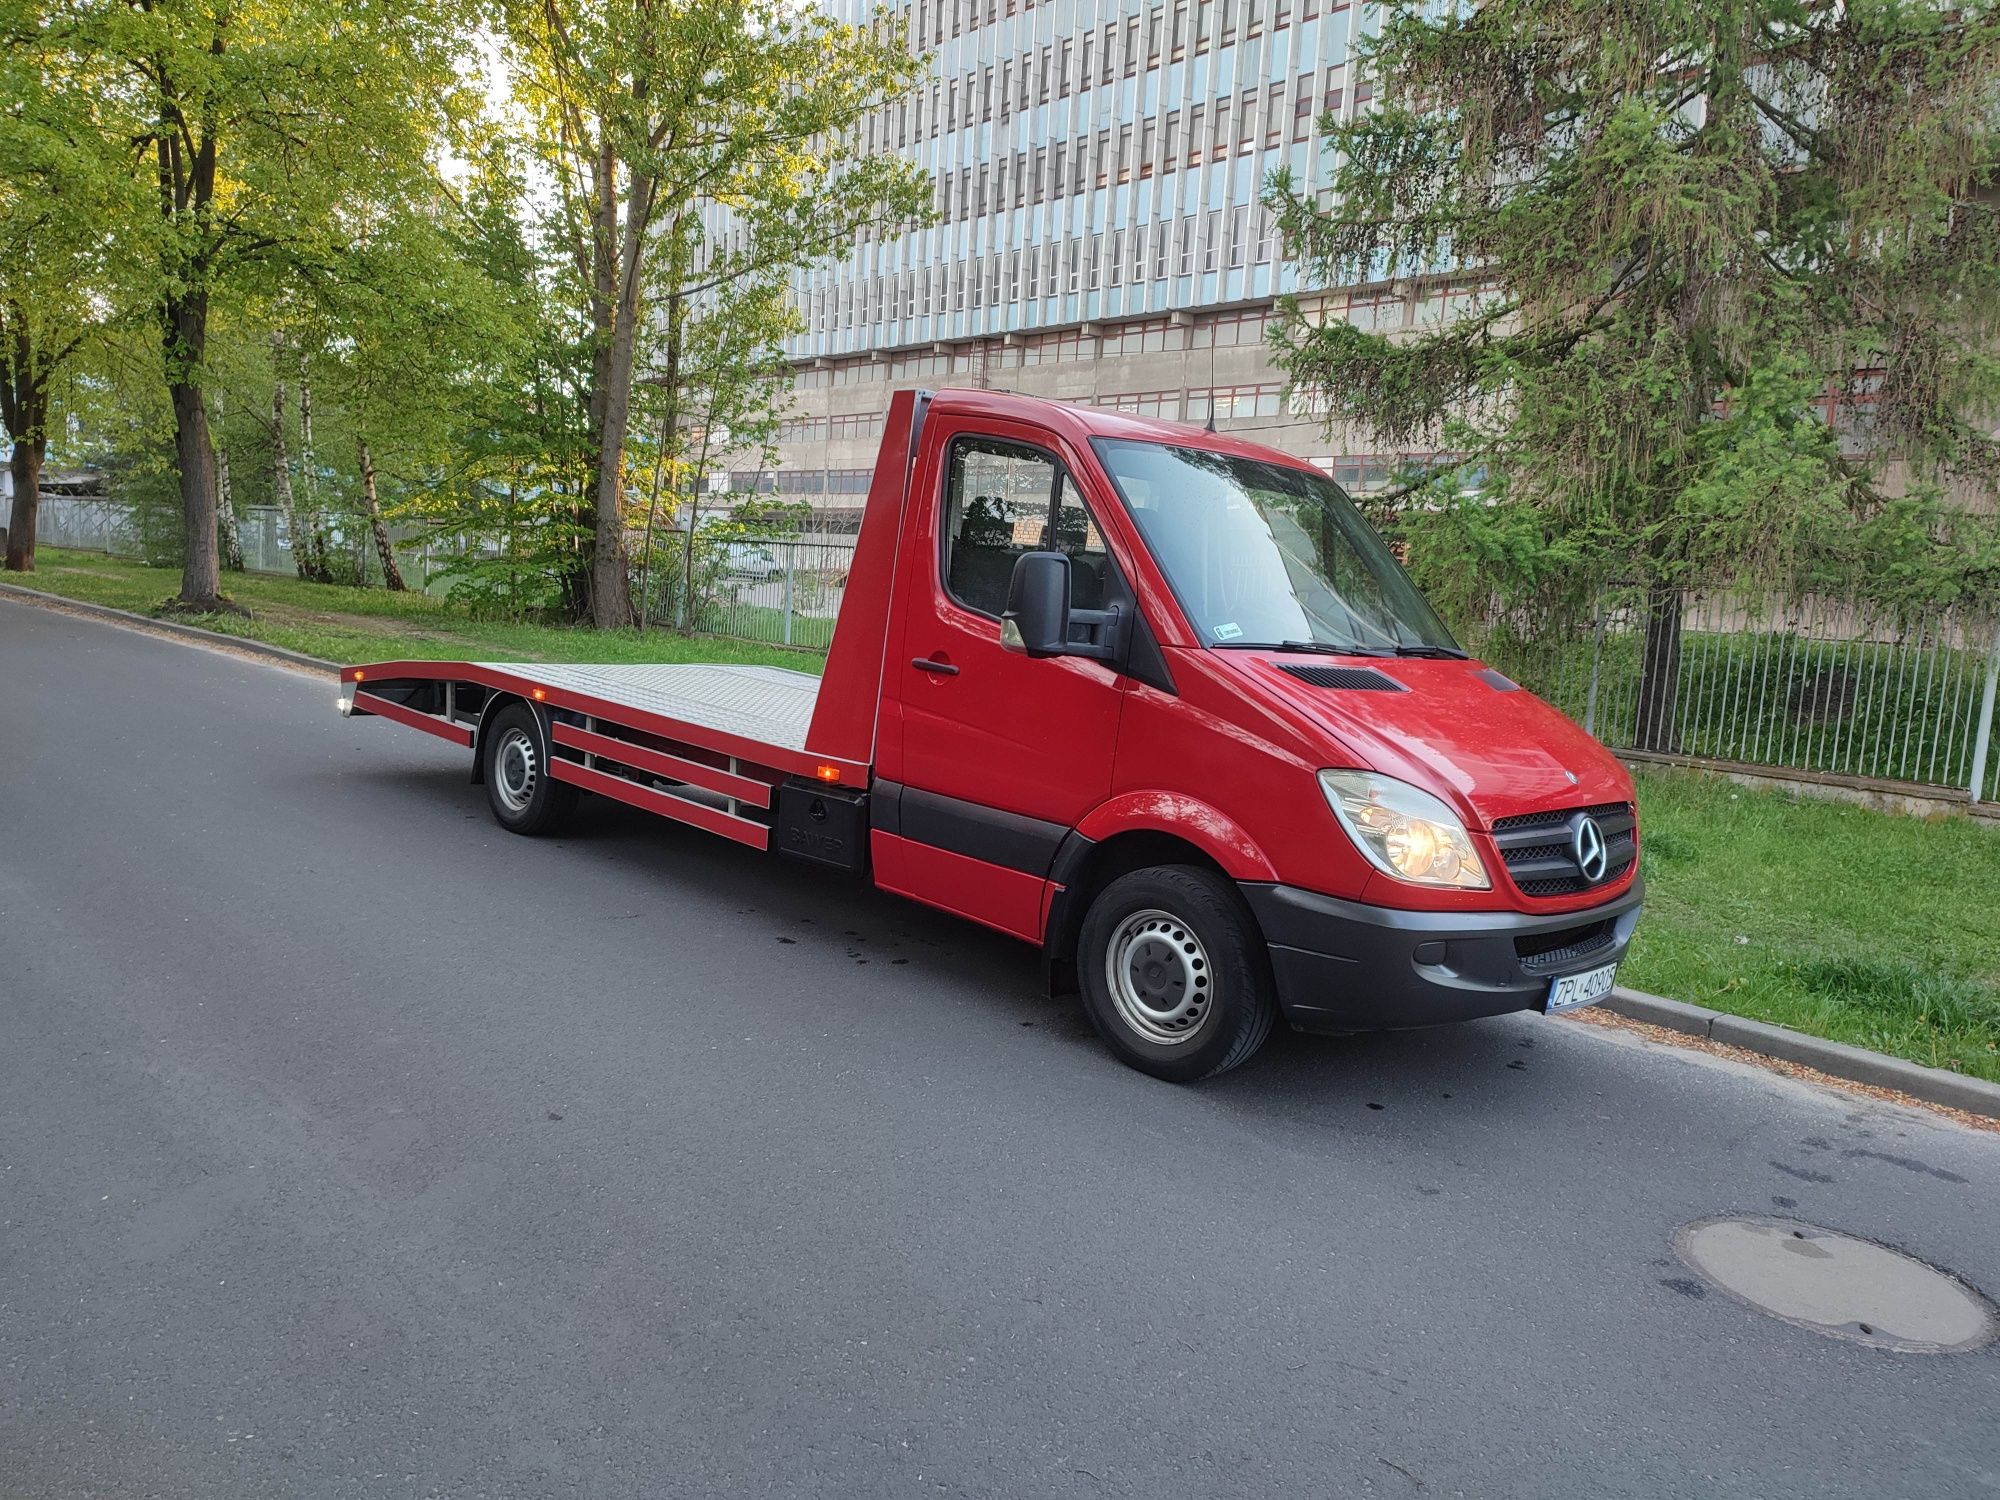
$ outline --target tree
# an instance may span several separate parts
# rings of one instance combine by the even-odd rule
[[[1636,0],[1616,11],[1513,0],[1450,8],[1393,0],[1367,56],[1378,107],[1329,135],[1338,158],[1329,208],[1309,200],[1281,173],[1270,187],[1283,232],[1319,286],[1388,280],[1478,289],[1437,325],[1405,334],[1366,332],[1294,298],[1279,330],[1282,360],[1331,415],[1396,449],[1453,452],[1484,481],[1470,493],[1455,474],[1413,484],[1391,522],[1407,534],[1418,570],[1469,608],[1518,605],[1571,612],[1611,580],[1638,583],[1646,599],[1639,746],[1673,750],[1681,591],[1694,583],[1795,577],[1825,553],[1924,552],[1935,589],[1976,587],[1991,555],[1943,500],[1996,489],[2000,457],[1990,426],[2000,406],[2000,224],[1994,208],[2000,21],[1990,0],[1948,7],[1896,0],[1819,5],[1800,0]]]
[[[491,443],[496,392],[523,375],[521,355],[534,333],[531,323],[546,310],[531,281],[525,286],[495,258],[519,243],[519,225],[494,220],[520,206],[498,160],[489,158],[467,193],[443,192],[433,202],[370,218],[356,229],[339,278],[321,304],[324,387],[350,426],[359,482],[358,505],[389,589],[406,587],[387,529],[381,481],[405,494],[465,476],[473,453]]]
[[[10,440],[13,493],[4,566],[12,572],[34,569],[40,484],[56,402],[65,376],[114,321],[118,307],[120,266],[131,248],[126,234],[133,206],[114,153],[91,122],[86,102],[76,96],[63,53],[46,45],[40,26],[19,12],[0,12],[0,214],[0,419]]]
[[[555,184],[554,236],[591,345],[588,412],[591,478],[582,518],[589,532],[586,588],[588,613],[600,627],[633,623],[626,538],[626,462],[635,370],[655,331],[648,312],[659,300],[695,299],[722,282],[802,265],[847,246],[869,225],[909,219],[923,200],[914,169],[889,156],[855,157],[839,149],[842,139],[868,111],[913,83],[918,67],[899,28],[858,29],[784,0],[699,0],[666,6],[655,0],[509,0],[502,11],[518,95],[535,125],[535,147]],[[736,213],[736,244],[704,246],[705,207],[726,204]],[[663,377],[675,380],[670,349]]]
[[[798,328],[800,322],[783,277],[767,273],[760,279],[725,281],[695,303],[678,294],[665,299],[664,372],[647,384],[658,400],[658,439],[653,450],[652,479],[644,530],[641,577],[653,575],[653,540],[663,486],[679,511],[683,506],[678,624],[694,629],[695,532],[700,522],[699,503],[715,464],[726,456],[754,456],[761,468],[771,463],[780,415],[791,399],[789,369],[780,352],[783,338]],[[640,625],[648,623],[643,599]]]
[[[470,106],[455,71],[464,30],[457,8],[399,0],[357,7],[334,0],[274,0],[246,7],[231,0],[70,0],[56,9],[46,36],[69,60],[72,88],[85,91],[105,139],[116,142],[153,198],[150,302],[173,417],[184,535],[182,583],[174,607],[196,611],[231,607],[219,589],[215,467],[204,398],[212,306],[220,291],[327,275],[353,203],[388,197],[429,179],[436,146],[453,114]]]

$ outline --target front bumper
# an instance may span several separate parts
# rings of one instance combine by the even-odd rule
[[[1266,936],[1283,1013],[1295,1030],[1341,1032],[1418,1027],[1542,1007],[1552,979],[1620,961],[1640,914],[1644,883],[1636,877],[1626,892],[1601,906],[1548,916],[1506,912],[1406,911],[1346,901],[1282,885],[1244,883],[1241,887]]]

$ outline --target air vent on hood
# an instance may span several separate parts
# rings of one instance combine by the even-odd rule
[[[1372,668],[1279,664],[1283,671],[1314,686],[1331,689],[1400,692],[1409,691],[1405,685]]]
[[[1498,692],[1512,692],[1519,691],[1519,685],[1492,668],[1488,667],[1472,674],[1479,680]]]

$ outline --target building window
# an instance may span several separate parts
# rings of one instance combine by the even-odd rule
[[[1311,75],[1300,75],[1296,84],[1292,139],[1296,142],[1304,142],[1312,136],[1314,124],[1314,99]]]

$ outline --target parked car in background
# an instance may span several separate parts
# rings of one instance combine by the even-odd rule
[[[729,576],[765,580],[782,576],[785,570],[783,563],[768,547],[752,543],[727,543],[724,561],[724,570]]]

